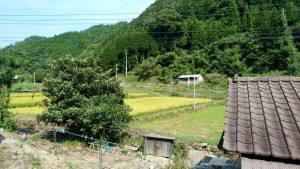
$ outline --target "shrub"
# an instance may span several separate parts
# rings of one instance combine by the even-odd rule
[[[52,64],[53,75],[44,81],[44,90],[45,96],[49,98],[50,101],[46,104],[48,109],[38,116],[38,121],[43,121],[63,125],[72,131],[79,133],[83,133],[97,137],[102,136],[110,141],[120,141],[124,134],[123,130],[127,129],[131,118],[129,115],[130,107],[124,104],[124,99],[125,95],[119,81],[115,78],[111,77],[113,76],[111,72],[104,72],[94,60],[90,59],[72,59],[67,57],[59,60],[53,65]]]
[[[211,73],[213,74],[207,74],[206,77],[206,81],[209,83],[214,84],[212,85],[220,84],[225,81],[227,81],[227,79],[225,75],[220,74],[216,73]]]
[[[1,89],[0,87],[0,128],[3,128],[7,130],[15,130],[17,127],[17,121],[16,117],[9,112],[7,111],[9,102],[9,96],[8,89],[6,87],[2,87]]]

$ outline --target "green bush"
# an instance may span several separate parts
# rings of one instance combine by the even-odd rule
[[[174,148],[174,155],[175,155],[173,159],[173,164],[171,168],[174,169],[184,169],[188,167],[185,164],[184,159],[183,161],[185,154],[185,150],[186,146],[185,143],[181,142],[177,143],[175,143]]]
[[[207,74],[206,77],[206,81],[209,83],[214,84],[212,85],[220,84],[225,81],[227,80],[226,76],[221,74],[215,73],[211,73],[213,74]]]
[[[171,93],[171,96],[178,97],[183,97],[183,94],[177,91],[175,91]]]
[[[0,87],[0,128],[3,128],[10,131],[13,130],[15,130],[17,127],[17,120],[15,116],[9,112],[7,111],[9,103],[9,93],[7,88],[6,87],[2,87],[1,89]]]
[[[123,130],[127,129],[131,118],[129,114],[130,109],[131,108],[124,103],[125,94],[120,84],[111,72],[105,72],[100,69],[98,64],[90,58],[88,59],[73,59],[68,57],[59,60],[52,66],[53,72],[52,76],[44,80],[44,89],[43,89],[45,96],[49,98],[50,101],[46,104],[48,109],[38,116],[38,121],[42,121],[50,123],[54,123],[58,125],[62,125],[66,127],[70,130],[78,133],[82,133],[97,138],[101,136],[113,142],[119,141],[123,138],[124,134]]]

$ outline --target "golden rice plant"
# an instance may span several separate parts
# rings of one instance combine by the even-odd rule
[[[44,96],[35,96],[33,97],[12,97],[10,101],[10,107],[24,107],[24,106],[28,107],[32,106],[36,106],[37,103],[42,101],[47,98]]]
[[[12,108],[7,110],[11,112],[13,113],[22,114],[40,114],[44,109],[45,111],[45,108],[35,107],[23,107],[19,108]]]
[[[29,93],[11,93],[10,96],[11,98],[20,97],[33,97],[42,96],[44,95],[40,92],[31,93],[33,92]]]
[[[133,109],[131,113],[133,115],[139,114],[142,113],[151,112],[169,109],[193,104],[193,98],[170,97],[144,97],[142,98],[130,99],[126,99],[125,102],[128,105]],[[197,104],[203,103],[207,103],[211,102],[211,99],[201,99],[197,98],[196,101]]]

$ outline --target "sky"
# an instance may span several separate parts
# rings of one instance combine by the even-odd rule
[[[130,22],[133,18],[137,17],[149,6],[156,1],[154,0],[0,0],[0,46],[1,48],[19,41],[21,41],[28,37],[33,35],[49,37],[70,31],[82,31],[94,25],[103,24],[111,24],[123,21]]]

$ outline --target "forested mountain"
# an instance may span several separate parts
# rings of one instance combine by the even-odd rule
[[[127,51],[129,70],[133,70],[142,79],[146,79],[152,76],[158,76],[161,81],[167,82],[171,75],[174,79],[181,74],[192,72],[205,74],[210,73],[218,73],[231,76],[237,73],[241,75],[268,73],[272,71],[278,71],[283,75],[300,75],[300,69],[300,0],[158,0],[150,6],[137,18],[130,23],[121,22],[114,25],[98,25],[81,32],[70,32],[48,38],[34,36],[16,44],[2,49],[0,53],[0,57],[7,57],[14,58],[18,66],[16,72],[40,72],[40,81],[47,71],[47,64],[64,55],[71,55],[75,57],[93,57],[99,62],[103,69],[114,69],[117,63],[121,71],[124,71],[125,51]]]

